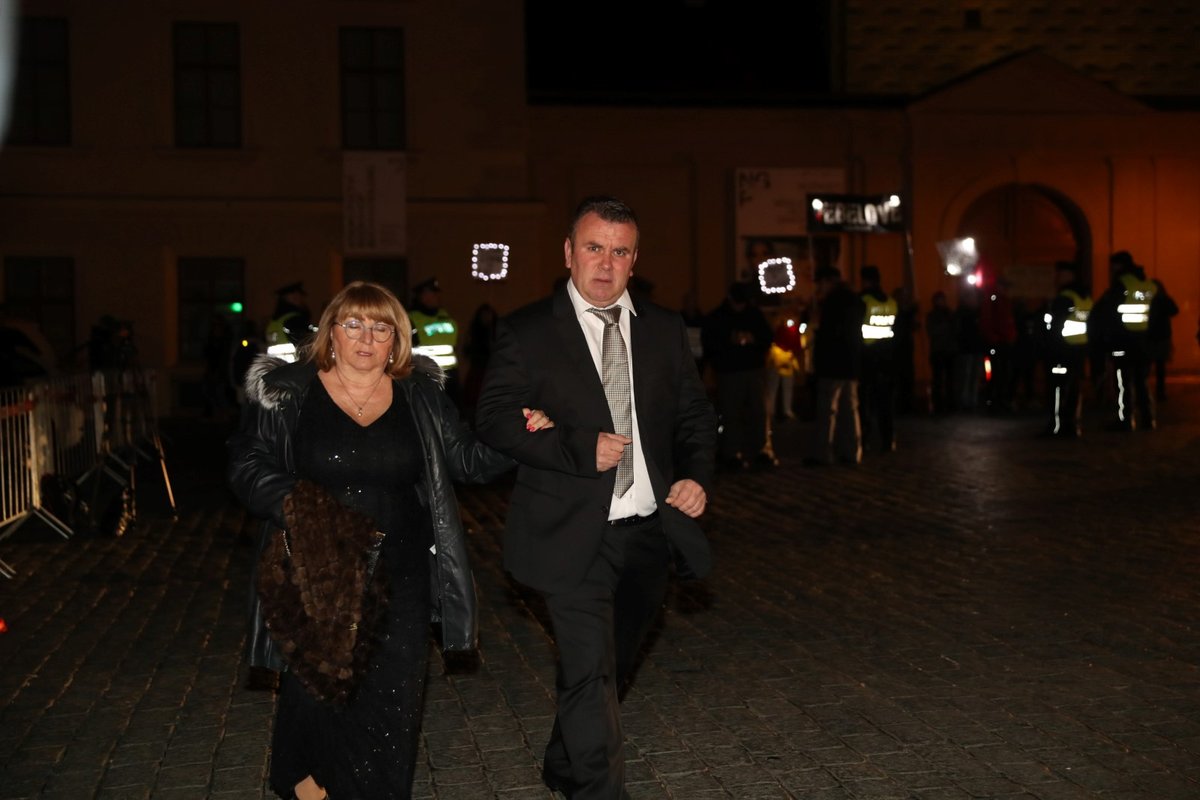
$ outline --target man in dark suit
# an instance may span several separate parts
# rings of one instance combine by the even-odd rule
[[[631,675],[639,647],[661,607],[672,562],[683,577],[702,577],[711,564],[708,544],[696,520],[705,510],[717,436],[715,415],[699,377],[681,316],[629,295],[627,287],[637,255],[639,232],[635,215],[624,203],[609,197],[591,197],[579,205],[563,246],[570,280],[550,297],[524,307],[501,321],[477,411],[477,432],[484,441],[520,462],[509,510],[504,551],[505,568],[518,580],[544,595],[558,647],[557,715],[545,756],[543,776],[548,786],[578,800],[625,798],[623,744],[618,705],[620,691]],[[520,424],[522,408],[543,408],[556,424],[531,436]]]

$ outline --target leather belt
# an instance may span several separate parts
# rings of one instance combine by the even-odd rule
[[[660,513],[656,510],[649,515],[641,516],[636,515],[610,520],[606,523],[612,527],[626,527],[646,524],[655,521]]]

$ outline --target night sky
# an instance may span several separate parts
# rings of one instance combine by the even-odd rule
[[[555,0],[526,0],[526,27],[529,100],[534,103],[641,103],[720,106],[788,104],[829,92],[829,53],[825,3],[817,0],[787,2],[755,0],[617,0],[587,5]]]

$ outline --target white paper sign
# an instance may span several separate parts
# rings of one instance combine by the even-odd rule
[[[347,152],[343,154],[343,198],[344,252],[348,255],[403,256],[406,252],[406,162],[404,152],[388,151],[384,152]]]

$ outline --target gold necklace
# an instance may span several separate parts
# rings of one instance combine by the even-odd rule
[[[385,376],[386,372],[381,372],[380,376],[363,402],[360,405],[350,392],[340,375],[340,372],[335,365],[333,369],[341,387],[352,404],[356,406],[356,416],[361,418],[366,404],[370,401],[373,395]]]

